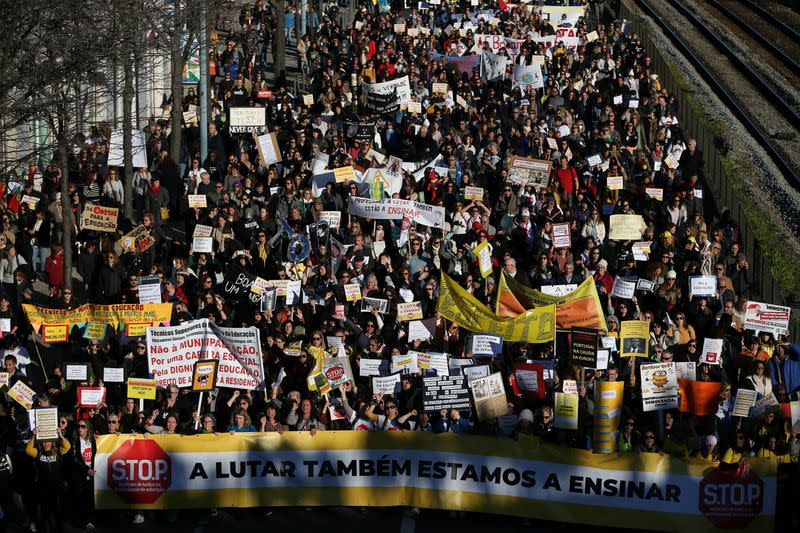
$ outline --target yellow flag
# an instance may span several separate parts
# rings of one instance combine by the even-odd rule
[[[548,305],[529,310],[513,318],[500,318],[452,279],[443,273],[441,280],[437,310],[440,315],[465,328],[474,332],[500,335],[505,340],[511,342],[520,342],[539,343],[552,342],[555,336],[555,305]]]

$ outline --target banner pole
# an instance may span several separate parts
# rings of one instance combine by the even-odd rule
[[[142,412],[144,411],[144,398],[139,398],[139,411]]]
[[[197,418],[195,421],[195,425],[194,429],[198,431],[200,420],[201,412],[201,408],[203,395],[203,391],[201,391],[198,399],[197,410]]]
[[[38,343],[34,337],[34,341],[33,343],[35,347],[40,364],[40,367],[43,374],[45,384],[47,383],[48,379],[44,364],[39,350]]]

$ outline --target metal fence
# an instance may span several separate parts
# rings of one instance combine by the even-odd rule
[[[650,37],[642,16],[632,12],[626,4],[621,3],[621,17],[631,22],[633,31],[639,35],[643,46],[652,59],[654,72],[658,74],[662,83],[670,93],[676,95],[679,104],[678,117],[682,130],[688,135],[696,139],[704,159],[704,170],[702,178],[713,196],[710,200],[718,214],[727,208],[739,225],[743,250],[746,254],[753,272],[752,299],[784,305],[785,299],[772,274],[758,242],[756,240],[744,211],[734,192],[731,179],[722,163],[722,158],[716,146],[717,134],[702,122],[690,105],[688,99],[689,94],[678,82],[674,73],[676,67],[666,61]]]

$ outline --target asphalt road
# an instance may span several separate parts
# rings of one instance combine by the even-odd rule
[[[94,524],[97,532],[126,532],[163,531],[200,533],[235,529],[237,533],[262,532],[266,529],[281,531],[353,531],[354,527],[364,531],[379,531],[383,533],[437,533],[443,531],[476,532],[491,533],[499,530],[504,533],[527,532],[532,530],[565,532],[585,530],[586,526],[526,520],[520,518],[472,513],[457,513],[445,511],[420,510],[419,515],[402,508],[294,508],[275,508],[270,511],[259,509],[239,509],[219,510],[217,517],[211,517],[208,511],[201,510],[180,511],[170,517],[166,511],[145,513],[145,523],[138,525],[130,524],[132,513],[115,511],[98,512]],[[10,523],[8,531],[14,533],[28,531],[19,524]],[[64,530],[69,533],[86,530],[67,524]]]

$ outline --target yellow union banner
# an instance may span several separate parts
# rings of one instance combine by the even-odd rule
[[[163,303],[161,304],[134,304],[100,305],[86,304],[73,310],[53,309],[45,308],[23,303],[23,308],[34,330],[38,332],[41,326],[60,325],[67,325],[71,328],[76,325],[90,322],[106,324],[111,324],[116,330],[120,324],[134,323],[156,325],[171,322],[172,303]]]
[[[512,318],[500,318],[453,280],[445,274],[442,274],[437,309],[438,313],[445,318],[473,332],[499,335],[509,342],[520,342],[539,343],[552,342],[555,335],[555,305],[548,305],[526,311]]]
[[[558,329],[570,329],[575,326],[607,330],[603,311],[593,278],[588,278],[572,292],[561,296],[550,295],[525,286],[506,275],[505,271],[501,271],[496,308],[497,315],[501,317],[513,317],[532,308],[553,304],[556,304],[556,321]]]
[[[736,480],[719,472],[714,464],[685,461],[665,455],[636,453],[596,455],[591,452],[546,444],[531,436],[516,440],[448,433],[402,432],[330,431],[326,432],[247,433],[186,436],[157,434],[146,439],[129,435],[105,435],[97,438],[95,500],[98,509],[142,508],[147,509],[276,506],[404,506],[500,514],[613,527],[623,524],[647,524],[648,528],[667,531],[709,531],[728,515],[737,517],[737,526],[751,531],[773,531],[776,495],[776,462],[752,458],[749,476]]]

